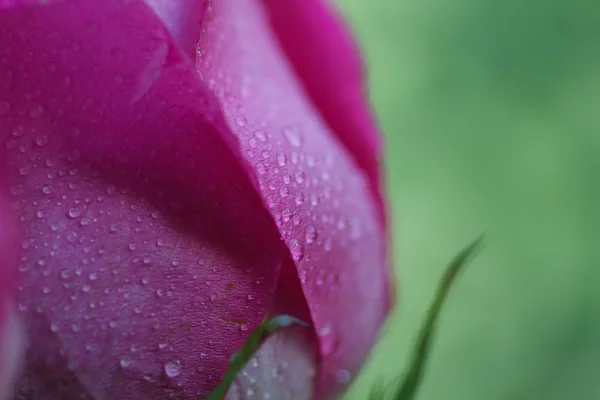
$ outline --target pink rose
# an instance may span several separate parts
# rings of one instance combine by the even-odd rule
[[[17,399],[202,399],[222,379],[229,358],[266,316],[286,313],[311,323],[311,328],[287,328],[269,338],[227,394],[230,400],[249,397],[279,399],[333,398],[357,375],[391,306],[390,274],[386,256],[386,231],[378,162],[383,147],[365,98],[360,60],[346,30],[328,7],[319,0],[86,0],[0,1],[0,157],[7,168],[0,179],[3,192],[0,213],[0,390],[7,396],[9,371],[19,371],[12,384]],[[18,340],[24,341],[25,355],[17,370]],[[20,239],[8,227],[15,220]]]

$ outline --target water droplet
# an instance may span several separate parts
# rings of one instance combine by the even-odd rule
[[[108,322],[108,324],[110,328],[114,328],[113,329],[117,327],[117,322],[112,320]]]
[[[286,153],[278,153],[276,159],[277,157],[277,163],[281,166],[285,166],[286,162],[287,162],[287,158],[285,154]]]
[[[16,186],[12,186],[10,189],[11,194],[15,196],[19,196],[23,194],[25,191],[25,189],[23,185],[14,185]]]
[[[336,379],[339,383],[344,384],[348,383],[350,381],[351,377],[350,372],[344,369],[341,369],[336,372]]]
[[[238,126],[242,127],[246,126],[248,121],[247,120],[244,116],[238,116],[235,118],[235,122]]]
[[[111,196],[115,194],[116,192],[116,188],[115,186],[111,184],[112,185],[107,186],[106,191],[107,195]]]
[[[330,322],[326,322],[319,330],[318,333],[320,337],[324,337],[330,335],[332,332],[332,326]]]
[[[80,221],[80,225],[83,226],[87,226],[89,225],[91,221],[87,218],[83,217]]]
[[[68,210],[68,216],[71,218],[76,218],[80,216],[81,215],[81,211],[79,207],[73,207]]]
[[[18,125],[14,127],[12,131],[12,136],[17,138],[22,136],[24,132],[24,128],[22,126]]]
[[[262,162],[258,162],[256,165],[257,172],[261,175],[263,175],[267,172],[265,164]]]
[[[301,260],[304,256],[304,245],[297,239],[291,239],[289,243],[289,247],[293,260],[297,262]]]
[[[31,167],[29,164],[20,167],[19,170],[20,175],[24,176],[28,175],[31,171]]]
[[[317,229],[312,225],[308,225],[305,230],[305,240],[307,244],[311,244],[312,243],[316,240],[317,236]]]
[[[245,323],[240,325],[240,330],[243,331],[248,331],[249,329],[249,328],[248,324]]]
[[[52,322],[50,325],[50,330],[53,332],[58,332],[59,328],[58,324],[56,322]]]
[[[295,165],[298,164],[300,157],[298,153],[296,152],[292,152],[290,156],[291,163]]]
[[[122,368],[127,368],[131,365],[132,361],[132,360],[129,356],[125,356],[120,359],[120,364]]]
[[[47,184],[42,187],[42,191],[44,194],[48,194],[52,193],[53,190],[51,185]]]
[[[163,247],[165,244],[165,240],[161,238],[159,238],[156,243],[158,247]]]
[[[289,222],[292,214],[290,209],[288,208],[287,208],[283,210],[281,214],[282,220],[284,222]]]
[[[94,281],[98,279],[98,274],[97,272],[93,272],[89,274],[89,279],[90,281]]]
[[[264,132],[260,130],[258,130],[254,132],[255,137],[260,141],[262,142],[266,142],[267,138]]]
[[[294,125],[289,125],[285,127],[284,127],[282,131],[283,134],[291,146],[296,147],[300,147],[302,144],[302,136],[300,131],[298,127]]]
[[[37,136],[35,141],[38,146],[41,147],[45,146],[48,142],[49,140],[48,135],[40,135],[38,136]]]
[[[299,272],[299,277],[302,284],[305,284],[307,281],[307,273],[306,269],[301,269]]]
[[[297,205],[299,205],[303,204],[305,197],[304,199],[304,194],[301,192],[296,192],[295,197],[295,201]]]
[[[174,361],[170,361],[165,363],[164,366],[164,371],[166,376],[170,378],[174,378],[178,377],[181,373],[181,363],[178,359]]]

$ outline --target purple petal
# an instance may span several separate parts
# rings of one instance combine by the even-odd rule
[[[319,340],[320,354],[317,396],[324,396],[339,391],[355,376],[376,339],[377,332],[388,311],[388,275],[385,236],[378,214],[378,205],[371,194],[369,178],[356,165],[351,155],[329,128],[307,96],[272,31],[261,2],[248,0],[215,2],[200,44],[196,67],[220,101],[231,130],[237,134],[251,173],[256,177],[264,202],[268,206],[294,261]]]
[[[38,9],[12,8],[0,11],[0,101],[2,109],[0,140],[8,160],[14,207],[23,236],[19,307],[30,341],[25,375],[19,384],[22,397],[39,399],[102,398],[187,398],[206,394],[220,379],[230,355],[261,320],[272,299],[285,251],[270,217],[229,146],[234,137],[229,137],[218,106],[155,13],[143,1],[61,1]]]

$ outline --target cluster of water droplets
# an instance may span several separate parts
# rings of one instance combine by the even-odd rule
[[[26,318],[32,318],[32,313],[40,315],[47,321],[46,329],[65,346],[60,351],[68,361],[68,368],[74,371],[101,351],[108,351],[113,354],[119,368],[139,374],[149,383],[165,379],[176,387],[182,385],[178,379],[184,372],[184,360],[170,341],[172,326],[163,326],[164,311],[151,305],[158,301],[167,304],[181,295],[181,269],[201,271],[191,277],[206,295],[188,306],[190,311],[197,313],[199,307],[210,313],[211,303],[228,301],[228,296],[215,284],[221,271],[209,266],[198,248],[184,253],[172,228],[165,227],[166,220],[162,213],[137,198],[130,187],[102,182],[101,176],[75,150],[62,150],[56,153],[46,151],[46,145],[61,148],[63,143],[53,143],[47,135],[33,135],[18,126],[6,146],[8,158],[18,176],[10,189],[16,214],[25,229],[25,238],[21,244],[23,252],[19,269],[22,274],[19,309]],[[162,371],[144,371],[149,352],[159,354],[150,357],[162,360]],[[150,333],[158,339],[155,348],[149,348],[145,330],[149,322],[152,326]],[[247,291],[246,300],[249,308],[256,301],[256,294]],[[87,337],[92,339],[84,347],[84,355],[78,345]],[[189,323],[184,315],[179,328],[189,329]],[[175,212],[180,211],[180,204],[173,202],[168,205]],[[201,360],[209,357],[210,348],[200,352]],[[240,332],[249,331],[249,324],[239,323]],[[97,343],[110,341],[110,348]],[[262,282],[259,278],[256,282],[258,291]],[[190,267],[190,259],[196,260],[194,267]],[[44,297],[33,295],[36,290]],[[116,306],[119,311],[113,315]]]
[[[239,48],[232,48],[224,43],[215,43],[210,51],[201,53],[197,60],[197,67],[223,104],[231,129],[237,137],[242,153],[252,168],[264,201],[272,216],[298,270],[299,278],[309,296],[309,305],[317,318],[316,325],[323,355],[344,359],[345,355],[340,352],[340,337],[348,337],[348,332],[339,332],[338,316],[320,312],[321,308],[330,300],[341,301],[336,294],[345,284],[344,269],[351,268],[351,280],[358,283],[362,290],[345,296],[367,297],[380,290],[378,279],[363,263],[372,261],[378,269],[384,258],[372,257],[376,254],[383,255],[383,244],[378,241],[379,233],[374,222],[375,214],[366,181],[361,179],[350,159],[339,152],[341,145],[333,138],[322,137],[329,134],[323,122],[314,116],[313,110],[293,93],[293,79],[284,73],[280,75],[269,63],[279,64],[275,61],[254,55],[255,47],[242,39]],[[257,37],[254,26],[240,20],[233,31],[241,38]],[[340,368],[333,378],[342,385],[351,379],[350,371]],[[368,315],[360,314],[358,319],[369,321]],[[244,65],[239,71],[235,67],[239,62]],[[265,46],[269,46],[271,38],[265,38]],[[210,53],[222,53],[215,57]],[[362,312],[359,306],[355,312]]]

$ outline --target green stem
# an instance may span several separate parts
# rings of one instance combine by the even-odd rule
[[[262,323],[257,329],[252,332],[247,340],[237,352],[233,354],[229,361],[228,368],[224,377],[220,384],[213,390],[206,400],[222,400],[230,386],[233,382],[238,374],[258,350],[263,342],[270,336],[279,330],[294,325],[299,325],[307,328],[309,325],[302,321],[288,315],[278,315]]]
[[[425,320],[421,328],[409,368],[406,374],[403,382],[397,390],[392,400],[413,400],[421,383],[432,340],[435,330],[438,317],[445,300],[456,277],[461,270],[475,255],[482,246],[483,236],[481,236],[459,253],[453,260],[448,267],[439,286],[434,300],[429,309]]]

